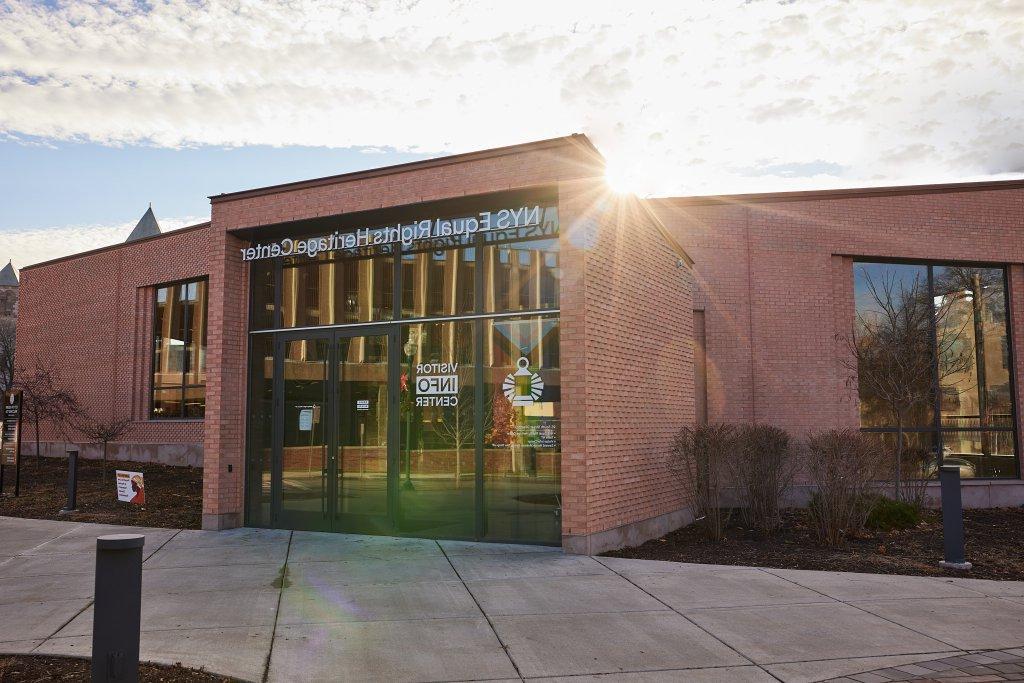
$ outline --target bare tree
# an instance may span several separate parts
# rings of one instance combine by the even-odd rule
[[[431,422],[432,429],[448,444],[454,447],[456,459],[455,466],[455,485],[457,489],[461,486],[461,474],[462,452],[468,448],[473,449],[475,445],[475,427],[473,413],[475,395],[474,386],[461,383],[457,398],[457,405],[447,410],[441,410],[439,418]]]
[[[97,420],[83,414],[77,428],[89,439],[91,443],[102,444],[102,480],[106,480],[107,474],[108,444],[117,441],[132,431],[134,426],[131,420],[127,418],[105,420]]]
[[[24,392],[24,409],[33,423],[36,449],[36,455],[41,457],[40,434],[40,423],[48,422],[58,429],[65,443],[81,411],[77,398],[72,391],[63,388],[55,376],[55,372],[45,366],[37,359],[35,367],[31,372],[18,370],[16,386]]]
[[[15,378],[15,350],[16,328],[16,318],[4,316],[0,318],[0,393],[8,391],[13,387]]]
[[[863,312],[859,310],[850,335],[836,337],[850,352],[842,357],[843,366],[849,371],[846,384],[858,390],[863,411],[885,413],[896,425],[894,479],[896,499],[902,499],[901,481],[904,476],[904,451],[905,429],[910,423],[923,421],[935,399],[935,359],[938,359],[938,386],[943,386],[943,379],[971,368],[972,353],[961,344],[965,326],[956,324],[949,314],[956,300],[947,296],[931,297],[927,281],[918,276],[909,282],[893,273],[887,273],[876,279],[866,274],[865,285],[869,303]]]

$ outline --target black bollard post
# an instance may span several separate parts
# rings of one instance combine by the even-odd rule
[[[136,683],[138,679],[141,614],[142,554],[145,536],[134,534],[115,534],[97,538],[97,543],[91,673],[93,683],[115,682]]]
[[[67,514],[77,511],[77,473],[78,449],[67,449],[68,465],[67,496],[67,502],[64,508],[60,510],[60,514]]]
[[[965,559],[965,547],[960,477],[960,466],[943,465],[939,469],[943,525],[944,553],[944,559],[939,563],[943,568],[959,570],[968,570],[972,568],[972,564]]]

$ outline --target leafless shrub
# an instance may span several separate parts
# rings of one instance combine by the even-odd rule
[[[723,506],[722,495],[727,482],[729,468],[728,461],[734,455],[736,443],[736,430],[733,426],[724,424],[703,424],[684,427],[676,436],[670,458],[670,466],[692,490],[694,511],[698,522],[710,539],[717,541],[722,539],[729,516],[729,510]]]
[[[10,390],[13,386],[15,377],[15,352],[16,330],[16,320],[12,317],[0,316],[0,393]]]
[[[744,425],[737,432],[737,456],[729,460],[731,467],[731,479],[737,489],[741,512],[745,523],[765,533],[772,533],[778,528],[783,497],[792,481],[798,466],[797,446],[785,430],[769,425]]]
[[[131,432],[134,426],[129,418],[105,420],[96,419],[82,412],[77,429],[93,443],[102,445],[102,479],[106,482],[107,474],[108,444],[119,440]]]
[[[848,537],[862,529],[877,497],[870,493],[875,481],[885,476],[890,457],[887,447],[877,438],[852,429],[833,429],[811,434],[807,440],[807,458],[806,471],[817,490],[807,510],[820,540],[832,547],[843,545]]]
[[[902,477],[903,484],[902,501],[911,504],[919,510],[924,509],[927,499],[929,482],[935,482],[938,473],[934,452],[921,448],[904,448],[902,457],[898,461],[902,469]],[[888,448],[885,452],[891,463],[893,459],[892,448]]]

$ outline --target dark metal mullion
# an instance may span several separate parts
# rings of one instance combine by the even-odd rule
[[[283,263],[282,259],[276,259],[274,263],[274,299],[273,324],[276,329],[281,329],[283,325]]]
[[[339,451],[340,386],[343,379],[340,366],[341,360],[340,347],[342,336],[336,332],[328,335],[324,339],[327,349],[327,360],[328,364],[325,415],[324,437],[327,461],[326,489],[322,494],[327,497],[326,512],[328,528],[332,531],[339,531],[341,524],[339,505],[343,485],[340,481],[341,467]]]
[[[281,334],[275,334],[272,342],[273,358],[272,401],[272,416],[273,422],[271,430],[271,498],[270,507],[271,525],[276,526],[280,521],[282,500],[281,496],[283,471],[282,463],[283,455],[284,415],[284,341]]]
[[[185,393],[186,379],[189,371],[190,361],[189,351],[191,336],[191,332],[189,324],[188,287],[189,282],[181,283],[176,286],[183,298],[181,299],[184,334],[183,343],[184,348],[183,367],[180,390],[181,402],[179,412],[179,417],[183,419],[186,417],[185,412]]]
[[[387,506],[389,522],[393,532],[399,532],[400,511],[399,507],[400,503],[398,482],[401,475],[401,457],[403,446],[401,442],[401,402],[400,377],[402,370],[402,353],[401,328],[398,322],[402,319],[404,265],[402,244],[397,242],[392,250],[393,258],[393,269],[392,282],[393,290],[392,317],[393,323],[390,327],[388,352],[389,368],[388,377],[389,395],[388,443]]]
[[[473,324],[474,337],[473,341],[474,351],[474,443],[475,447],[474,508],[474,527],[476,540],[482,540],[487,535],[487,520],[485,512],[484,437],[483,431],[485,403],[484,398],[485,389],[484,382],[484,334],[486,320],[481,318],[475,320]],[[478,234],[475,238],[475,248],[476,265],[474,271],[474,283],[475,313],[482,313],[485,307],[483,301],[485,292],[484,283],[486,257],[483,236]]]
[[[1019,413],[1017,403],[1018,396],[1014,346],[1013,319],[1012,298],[1013,294],[1010,288],[1010,265],[1003,269],[1004,326],[1007,342],[1008,367],[1011,393],[1011,412],[1013,428],[1008,428],[1014,433],[1015,473],[1015,478],[1021,478],[1021,454],[1018,449],[1021,439],[1018,418]]]
[[[941,422],[941,389],[938,369],[940,360],[938,356],[936,315],[935,306],[934,277],[934,266],[927,265],[927,274],[930,314],[929,318],[931,327],[932,359],[933,413],[934,446],[936,450],[936,457],[939,467],[944,463],[944,457],[943,440]]]
[[[388,334],[388,363],[389,367],[388,376],[389,396],[388,443],[387,460],[388,472],[386,488],[388,500],[387,504],[388,518],[392,531],[398,531],[398,508],[399,502],[398,487],[401,465],[400,457],[401,453],[400,377],[401,371],[401,336],[399,327],[395,325]]]

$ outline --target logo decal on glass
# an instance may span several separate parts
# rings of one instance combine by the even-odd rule
[[[515,406],[530,406],[540,399],[544,388],[544,382],[538,373],[529,371],[529,360],[525,357],[521,357],[517,362],[518,369],[513,373],[508,374],[503,383],[503,392],[507,399]]]

